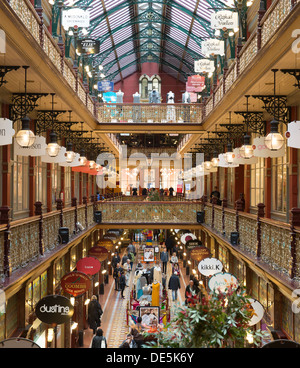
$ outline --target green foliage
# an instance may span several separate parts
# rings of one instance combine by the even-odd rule
[[[207,297],[202,299],[201,303],[193,305],[178,307],[174,318],[164,331],[159,333],[156,347],[187,348],[244,348],[247,344],[247,335],[251,332],[254,345],[259,345],[263,337],[266,337],[266,333],[261,331],[250,331],[248,324],[254,312],[248,297],[243,289],[236,292],[229,288],[226,293],[219,293],[213,292]]]

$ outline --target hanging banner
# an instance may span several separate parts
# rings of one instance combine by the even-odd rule
[[[188,252],[189,251],[197,247],[201,247],[202,246],[202,242],[196,238],[194,239],[187,240],[186,244],[186,248]]]
[[[21,147],[16,141],[16,139],[14,139],[14,153],[15,155],[26,156],[30,156],[34,157],[38,156],[42,156],[46,155],[46,150],[47,146],[45,137],[40,136],[36,136],[35,140],[33,145],[29,147]]]
[[[224,273],[220,272],[222,273],[217,273],[215,274],[209,279],[208,284],[209,289],[217,293],[225,293],[230,287],[234,290],[236,290],[239,286],[239,284],[237,278],[233,275],[229,273]]]
[[[108,251],[112,251],[114,246],[114,244],[112,240],[108,239],[103,239],[98,241],[97,240],[97,245],[98,247],[102,246],[100,247],[105,247]]]
[[[98,91],[103,92],[113,92],[114,88],[114,82],[105,80],[103,81],[99,81],[98,84]],[[116,102],[117,98],[116,93],[115,96],[113,94],[113,98],[114,96],[116,100],[112,102]]]
[[[0,342],[0,348],[12,348],[16,349],[23,348],[27,349],[34,348],[41,348],[40,346],[33,341],[29,339],[18,337],[13,337],[15,338],[11,338],[1,341]]]
[[[218,155],[219,161],[218,166],[221,167],[231,168],[238,167],[239,165],[236,161],[236,160],[235,158],[232,164],[230,164],[227,162],[226,162],[224,154],[220,154]]]
[[[88,10],[86,10],[78,8],[73,8],[71,9],[62,11],[62,24],[65,29],[74,28],[72,27],[78,26],[76,27],[88,28],[90,25],[90,15]]]
[[[239,24],[238,13],[227,10],[223,10],[221,11],[212,13],[211,16],[211,28],[214,29],[220,29],[218,30],[225,29],[235,29],[239,28]]]
[[[14,136],[15,132],[15,131],[13,128],[13,123],[11,120],[4,118],[0,118],[0,146],[13,144],[12,143],[12,137]]]
[[[93,39],[89,38],[87,38],[83,39],[77,40],[77,49],[79,53],[83,55],[87,55],[98,54],[100,51],[100,41],[98,40]]]
[[[40,300],[37,304],[35,308],[35,312],[38,319],[47,324],[62,324],[69,321],[69,319],[73,316],[74,312],[74,308],[69,299],[66,297],[59,295],[48,295]]]
[[[61,286],[64,291],[71,295],[75,297],[79,296],[83,294],[88,290],[90,289],[91,283],[91,279],[84,273],[76,271],[73,271],[63,276],[61,280]]]
[[[285,146],[283,146],[280,150],[276,151],[273,151],[267,148],[265,144],[265,138],[263,137],[256,137],[258,138],[254,138],[253,142],[254,154],[255,157],[271,158],[282,157],[285,155]]]
[[[196,75],[192,75],[194,76],[189,76],[186,85],[186,91],[189,92],[202,92],[205,87],[205,78],[204,76]],[[197,94],[196,97],[197,99]]]
[[[219,55],[223,56],[225,52],[224,40],[213,39],[209,39],[209,40],[202,41],[201,45],[202,53],[207,56],[214,55]]]
[[[80,154],[76,153],[75,156],[74,160],[70,163],[66,162],[67,161],[63,162],[61,162],[60,161],[59,166],[68,167],[76,167],[81,166],[79,159],[80,161]]]
[[[106,260],[108,257],[108,251],[105,247],[101,246],[97,246],[89,249],[88,254],[90,256],[92,256],[98,259],[100,262]]]
[[[300,134],[300,121],[293,121],[287,125],[287,131],[285,134],[285,135],[287,139],[287,146],[290,147],[300,149],[300,138],[299,140]]]
[[[101,269],[101,264],[99,260],[93,257],[86,257],[79,260],[76,265],[77,271],[84,273],[88,275],[94,275],[98,273]]]
[[[252,158],[246,159],[241,156],[239,148],[235,148],[233,151],[235,155],[234,163],[235,163],[239,165],[256,164],[258,162],[258,158],[253,156]]]
[[[214,274],[222,272],[223,268],[223,265],[221,261],[215,258],[204,258],[198,265],[198,269],[201,274],[207,277],[214,275]]]
[[[213,73],[215,70],[214,60],[205,59],[201,59],[194,62],[194,71],[197,73]]]
[[[57,156],[55,157],[50,157],[46,151],[45,155],[41,156],[41,160],[42,162],[51,163],[60,163],[65,162],[66,157],[65,156],[66,152],[66,148],[65,147],[61,147],[59,152]]]
[[[202,261],[205,257],[206,258],[210,257],[211,254],[209,249],[204,246],[194,247],[190,252],[190,258],[198,262]]]
[[[261,321],[264,315],[265,311],[263,305],[258,301],[254,299],[250,298],[249,299],[251,306],[252,310],[253,308],[251,320],[249,321],[248,326],[253,326]]]

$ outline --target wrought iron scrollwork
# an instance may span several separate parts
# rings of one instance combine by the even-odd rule
[[[281,69],[281,71],[282,73],[291,75],[291,76],[295,77],[296,81],[296,82],[293,86],[298,88],[299,90],[300,88],[300,69]]]
[[[236,111],[235,114],[243,116],[244,120],[244,123],[248,122],[248,127],[251,132],[260,134],[261,136],[265,135],[266,128],[266,122],[263,118],[263,112],[259,111],[248,111],[250,112]]]
[[[11,71],[19,70],[20,66],[0,66],[0,87],[3,87],[1,86],[7,83],[8,82],[4,79],[6,75],[6,74],[10,72]]]
[[[251,97],[258,99],[259,99],[263,102],[264,106],[263,107],[266,111],[266,112],[272,116],[275,116],[278,121],[286,124],[287,123],[289,122],[289,115],[290,109],[287,105],[287,97],[282,95],[278,95],[274,96],[270,95],[254,95]]]
[[[12,96],[12,103],[10,106],[10,119],[15,122],[16,121],[29,114],[38,106],[37,101],[42,97],[44,97],[48,95],[48,93],[13,93]]]

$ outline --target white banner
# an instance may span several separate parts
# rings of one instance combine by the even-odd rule
[[[235,158],[232,164],[227,163],[225,159],[225,155],[224,154],[220,154],[218,155],[219,161],[219,162],[218,166],[220,167],[231,168],[238,167],[239,165],[236,161],[236,160]]]
[[[224,42],[223,40],[213,39],[208,39],[210,40],[202,41],[201,46],[202,52],[203,54],[208,56],[211,55],[224,55],[224,48],[225,50]]]
[[[238,13],[227,10],[223,10],[221,11],[212,13],[211,16],[211,28],[214,29],[237,29],[239,26]]]
[[[90,15],[88,10],[84,10],[79,8],[76,8],[68,10],[63,10],[62,13],[62,24],[65,29],[71,28],[75,26],[81,27],[84,28],[88,28],[90,25]]]
[[[35,140],[33,145],[29,147],[21,147],[16,141],[16,139],[14,139],[14,154],[22,156],[31,156],[33,157],[42,156],[46,154],[46,147],[47,149],[46,139],[42,136],[36,136]]]
[[[265,138],[263,137],[258,137],[253,140],[254,154],[255,157],[261,157],[266,158],[270,157],[272,158],[279,157],[283,157],[285,154],[285,147],[283,146],[280,150],[276,151],[272,151],[268,149],[265,145]]]
[[[4,31],[5,30],[0,29],[0,54],[5,54],[6,52],[6,35]]]
[[[235,159],[234,162],[240,165],[255,164],[258,162],[258,158],[253,156],[252,158],[246,159],[242,157],[239,150],[241,149],[239,148],[235,148],[233,151],[235,155]]]
[[[213,60],[205,59],[201,59],[194,62],[194,71],[197,73],[202,73],[204,72],[209,73],[213,73],[215,69],[214,62]]]
[[[51,163],[60,163],[65,162],[66,158],[65,156],[66,150],[66,148],[65,147],[61,147],[61,148],[58,155],[55,157],[53,157],[49,156],[47,152],[46,153],[43,157],[42,155],[41,158],[42,162]]]
[[[290,147],[300,149],[300,121],[294,121],[288,124],[288,128],[286,134],[285,133],[287,140],[287,146]]]
[[[0,118],[0,146],[13,144],[12,143],[12,137],[14,136],[15,132],[15,131],[13,128],[13,124],[11,120],[4,118]]]
[[[81,166],[79,159],[80,159],[80,154],[76,153],[75,156],[74,160],[70,163],[65,162],[61,162],[60,161],[59,166],[68,167],[76,167]]]

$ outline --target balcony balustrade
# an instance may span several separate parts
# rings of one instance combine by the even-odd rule
[[[112,103],[110,104],[100,104],[98,110],[98,119],[99,123],[124,123],[128,124],[133,123],[163,123],[167,124],[180,123],[198,124],[201,122],[202,108],[200,104],[146,104],[148,103],[140,104],[118,104]]]

